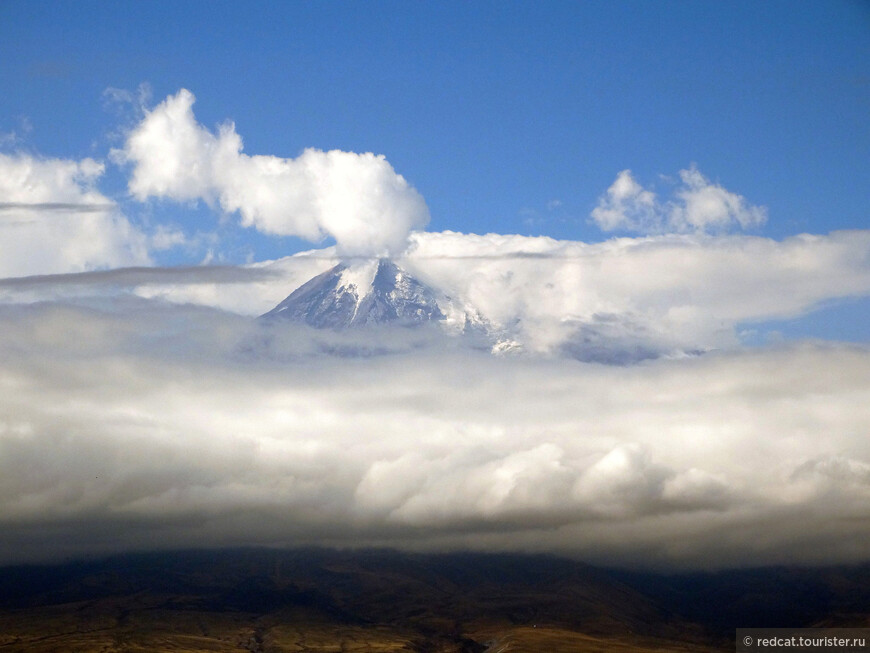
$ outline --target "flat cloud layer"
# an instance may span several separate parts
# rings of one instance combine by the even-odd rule
[[[399,263],[421,280],[449,296],[457,305],[471,307],[508,337],[518,340],[528,352],[571,355],[588,360],[622,362],[660,356],[676,356],[739,346],[741,324],[802,316],[827,301],[870,295],[870,231],[847,231],[823,235],[799,235],[780,241],[754,236],[672,235],[616,239],[596,244],[493,234],[415,233]],[[0,281],[0,301],[28,301],[63,298],[120,287],[143,297],[208,306],[252,316],[267,312],[303,282],[335,265],[338,259],[332,248],[238,268],[195,268],[107,272],[63,277]]]
[[[498,324],[516,323],[520,338],[532,350],[547,351],[564,346],[640,347],[659,354],[674,354],[730,347],[738,343],[736,329],[741,323],[793,317],[808,312],[824,300],[863,296],[870,293],[870,231],[850,231],[821,236],[803,234],[781,241],[749,236],[670,235],[632,239],[622,238],[595,244],[501,235],[415,234],[405,265],[423,280],[448,289],[451,294],[467,301]]]
[[[808,344],[651,361],[631,366],[602,366],[559,357],[495,357],[433,330],[337,334],[290,326],[269,330],[242,316],[211,308],[115,294],[98,300],[0,305],[0,560],[7,562],[119,550],[193,546],[326,544],[343,546],[382,545],[424,550],[458,548],[552,551],[614,564],[695,567],[865,560],[870,524],[870,351],[860,346]]]

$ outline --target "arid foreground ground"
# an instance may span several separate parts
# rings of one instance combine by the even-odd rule
[[[291,551],[246,550],[120,556],[94,561],[0,569],[0,652],[111,652],[120,651],[392,652],[463,653],[611,651],[615,652],[732,650],[735,626],[870,626],[870,566],[808,570],[782,568],[709,574],[655,575],[604,570],[553,557],[509,555],[414,555],[383,551],[338,552],[319,550]]]

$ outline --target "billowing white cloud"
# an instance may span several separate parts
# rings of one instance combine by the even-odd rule
[[[630,170],[622,170],[604,195],[599,200],[599,204],[592,212],[592,218],[599,228],[605,231],[626,230],[626,231],[653,232],[660,230],[662,215],[655,195],[652,191],[646,190],[635,181]]]
[[[104,165],[88,158],[80,161],[38,158],[25,154],[0,154],[0,277],[73,272],[102,268],[146,264],[150,262],[148,237],[128,221],[120,212],[116,204],[97,190],[95,184],[104,171]]]
[[[614,182],[600,199],[598,205],[591,213],[592,221],[603,231],[622,231],[649,234],[674,233],[722,233],[736,228],[745,229],[759,226],[767,220],[766,207],[750,205],[744,197],[708,180],[694,165],[679,172],[681,184],[673,190],[673,199],[662,203],[653,191],[643,188],[633,177],[630,170],[621,171]]]
[[[295,159],[259,155],[251,156],[242,153],[242,140],[232,123],[224,123],[215,134],[197,122],[192,110],[195,95],[183,89],[146,113],[145,118],[129,134],[124,148],[114,152],[116,160],[133,164],[129,186],[131,193],[140,200],[155,197],[179,201],[202,200],[229,213],[239,212],[242,225],[255,228],[267,234],[297,236],[316,242],[328,236],[334,237],[341,255],[378,255],[403,251],[409,231],[424,227],[430,218],[423,197],[379,154],[307,149]]]
[[[246,318],[210,309],[129,298],[102,310],[49,303],[0,306],[0,557],[4,562],[118,549],[259,544],[385,545],[414,549],[472,548],[564,552],[598,562],[694,567],[775,563],[809,563],[866,560],[870,498],[870,353],[864,346],[804,345],[612,367],[561,359],[501,358],[402,329],[387,340],[392,354],[347,358],[322,354],[331,339],[354,338],[371,343],[374,334],[338,335],[291,327],[265,332]]]

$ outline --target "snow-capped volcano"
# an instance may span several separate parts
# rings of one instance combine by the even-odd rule
[[[349,264],[342,263],[306,282],[273,309],[261,317],[267,320],[286,319],[305,323],[317,328],[342,328],[382,324],[411,325],[446,319],[445,315],[438,303],[435,292],[387,258]]]
[[[500,323],[488,319],[465,297],[448,294],[443,288],[429,286],[389,259],[343,262],[304,283],[274,308],[260,317],[267,322],[296,322],[322,329],[340,330],[357,327],[438,325],[446,335],[464,337],[471,347],[490,350],[495,355],[515,354],[527,351],[554,353],[583,361],[625,365],[664,355],[677,355],[682,352],[654,344],[639,346],[631,336],[639,332],[639,328],[627,319],[618,321],[606,315],[594,315],[581,319],[561,318],[548,347],[527,348],[525,326],[519,319]],[[693,356],[697,351],[683,353]]]

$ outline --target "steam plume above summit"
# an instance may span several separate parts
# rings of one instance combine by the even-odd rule
[[[113,152],[117,160],[133,164],[129,185],[130,192],[139,200],[155,197],[182,201],[201,200],[228,213],[240,213],[242,225],[273,235],[296,236],[315,242],[331,237],[335,239],[339,253],[346,256],[380,256],[400,252],[405,248],[409,231],[424,227],[429,221],[428,209],[421,195],[380,155],[308,148],[294,159],[242,153],[242,139],[231,122],[223,123],[216,134],[197,122],[192,110],[195,97],[189,90],[182,89],[146,113],[145,117],[128,135],[124,148]]]

